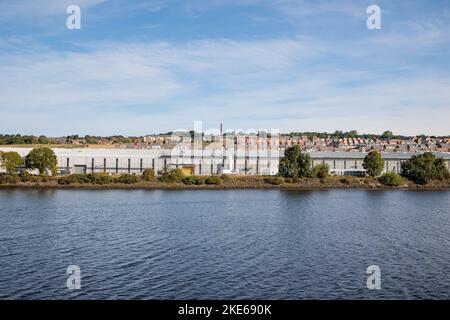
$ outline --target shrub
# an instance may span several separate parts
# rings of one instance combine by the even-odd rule
[[[169,183],[178,182],[182,182],[182,181],[185,177],[181,169],[177,168],[169,171],[165,168],[162,175],[159,179],[159,181]]]
[[[196,177],[192,176],[188,176],[188,177],[183,178],[182,182],[186,185],[192,185],[196,184],[197,180]]]
[[[114,180],[109,174],[105,173],[96,173],[88,175],[88,179],[90,179],[91,183],[96,184],[102,185],[109,184],[114,182]]]
[[[208,185],[217,185],[221,184],[222,180],[219,176],[211,176],[209,177],[205,180],[205,183]]]
[[[325,163],[314,166],[312,173],[313,177],[324,179],[328,177],[329,175],[329,165]]]
[[[117,181],[120,183],[127,184],[133,184],[138,182],[139,180],[137,176],[136,175],[128,174],[123,174],[121,175],[120,175]]]
[[[67,176],[61,177],[58,181],[58,183],[63,185],[68,184],[88,184],[93,183],[93,175],[91,174],[72,174]]]
[[[341,178],[339,181],[343,184],[349,185],[350,183],[350,181],[346,178]]]
[[[390,172],[391,173],[386,173],[384,174],[380,177],[378,179],[380,183],[386,186],[398,186],[402,184],[403,182],[403,180],[401,176],[396,173]]]
[[[285,180],[281,177],[265,177],[264,180],[265,183],[273,185],[281,185],[284,181]]]
[[[142,174],[142,179],[145,181],[154,181],[156,180],[156,176],[154,170],[152,169],[145,169]]]
[[[58,181],[58,183],[62,185],[71,184],[94,184],[103,185],[113,183],[114,181],[113,177],[106,173],[93,173],[89,174],[72,174],[67,176],[61,177]]]
[[[19,177],[22,182],[26,182],[30,181],[31,178],[29,173],[26,171],[22,171],[21,173],[20,171]]]
[[[14,184],[19,182],[20,180],[18,176],[16,175],[12,175],[1,173],[0,176],[0,184]]]
[[[290,184],[295,183],[294,180],[294,178],[285,178],[285,182]]]
[[[206,180],[206,178],[205,177],[197,176],[196,179],[195,183],[196,185],[200,185],[205,184]]]
[[[201,185],[205,183],[205,178],[200,176],[190,176],[183,178],[182,182],[187,185]]]

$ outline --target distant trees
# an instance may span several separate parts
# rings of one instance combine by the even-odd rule
[[[444,159],[436,157],[432,152],[426,152],[420,155],[416,155],[402,163],[401,170],[402,175],[412,181],[418,184],[426,184],[432,180],[441,180],[448,177],[449,173],[445,163]]]
[[[53,151],[49,148],[43,147],[33,149],[26,157],[25,160],[25,166],[30,169],[38,169],[41,176],[42,175],[46,175],[49,170],[52,174],[52,175],[56,175],[57,171],[57,160],[56,156]]]
[[[378,176],[383,172],[384,166],[384,160],[379,152],[375,150],[371,150],[365,157],[363,161],[363,167],[366,171],[369,176],[374,177]]]
[[[23,165],[23,160],[21,156],[16,152],[0,152],[0,166],[4,167],[7,173],[11,175],[15,175],[16,173],[17,168]]]
[[[285,177],[291,177],[293,178],[298,177],[307,177],[311,176],[311,163],[312,163],[310,155],[302,152],[300,146],[297,145],[292,147],[286,148],[284,154],[283,158],[281,158],[279,166],[279,175]]]
[[[388,130],[389,131],[384,131],[382,135],[380,137],[383,139],[390,139],[394,138],[394,136],[393,132]]]
[[[26,144],[33,144],[38,143],[38,137],[34,136],[26,135],[23,136],[18,134],[16,135],[2,135],[4,134],[0,135],[0,145],[5,145]]]

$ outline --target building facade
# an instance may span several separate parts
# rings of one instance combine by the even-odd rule
[[[181,168],[186,174],[205,175],[217,175],[226,172],[243,175],[274,175],[278,173],[279,160],[283,155],[283,150],[245,148],[241,149],[209,148],[190,148],[178,146],[171,149],[126,149],[54,148],[58,163],[58,169],[65,173],[81,173],[104,172],[114,174],[126,173],[139,174],[149,167],[157,173],[161,173],[165,167],[170,168]],[[312,166],[322,163],[327,163],[332,174],[339,175],[358,175],[363,174],[364,170],[362,166],[364,158],[367,153],[361,152],[309,152],[312,159]],[[417,153],[407,153],[393,152],[391,153],[381,153],[385,161],[384,171],[400,173],[402,162],[410,158]],[[23,158],[30,152],[32,148],[10,148],[2,147],[0,151],[17,151]],[[439,157],[444,158],[448,168],[450,166],[450,153],[434,153]]]

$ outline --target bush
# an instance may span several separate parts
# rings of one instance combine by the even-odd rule
[[[339,180],[342,184],[349,185],[350,183],[350,182],[348,178],[342,178]]]
[[[66,176],[59,179],[58,182],[58,183],[62,185],[71,184],[77,184],[75,183],[82,184],[87,184],[92,183],[91,175],[85,174],[73,174]]]
[[[0,176],[0,184],[14,184],[19,182],[20,180],[18,176],[16,175],[12,175],[1,173]]]
[[[58,183],[62,185],[71,184],[97,184],[101,185],[113,183],[114,181],[113,177],[112,177],[106,173],[94,173],[92,174],[73,174],[63,177],[61,177],[58,181]]]
[[[197,185],[201,185],[206,183],[206,178],[204,177],[198,176],[197,175],[195,184]]]
[[[134,184],[138,182],[139,180],[137,176],[136,175],[128,174],[123,174],[121,175],[120,175],[117,181],[120,183],[127,184]]]
[[[208,185],[217,185],[221,184],[222,180],[219,176],[211,176],[209,177],[205,180],[205,183]]]
[[[96,184],[102,185],[109,184],[114,182],[114,180],[109,174],[105,173],[93,173],[95,174],[90,174],[88,175],[88,179],[90,179],[91,183]]]
[[[314,166],[312,173],[313,177],[324,179],[328,177],[329,175],[329,165],[325,163]]]
[[[402,184],[403,182],[403,180],[401,176],[396,173],[390,172],[391,173],[386,173],[384,174],[380,177],[378,179],[380,183],[386,186],[398,186]]]
[[[197,179],[195,179],[197,178],[193,176],[190,176],[183,178],[182,182],[184,183],[182,184],[188,185],[192,185],[196,184]]]
[[[145,169],[142,174],[142,179],[145,181],[156,181],[156,177],[155,173],[153,169]]]
[[[198,176],[190,176],[183,178],[182,182],[186,185],[201,185],[205,183],[205,178]]]
[[[19,175],[19,177],[22,182],[26,182],[30,181],[31,178],[29,173],[26,171],[22,171]]]
[[[182,181],[185,177],[181,169],[177,168],[169,171],[165,168],[162,175],[159,179],[159,181],[169,183],[178,182],[182,182]]]
[[[294,180],[294,178],[285,178],[285,182],[290,184],[295,183]]]
[[[285,180],[281,177],[265,177],[264,180],[265,183],[273,185],[281,185],[284,181]]]

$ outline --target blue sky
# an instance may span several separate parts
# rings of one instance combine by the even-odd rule
[[[400,134],[449,134],[450,102],[450,3],[446,1],[391,1],[233,0],[136,1],[112,0],[0,0],[0,133],[63,135],[74,134],[139,135],[192,127],[195,120],[202,120],[204,129],[216,127],[222,122],[227,129],[277,129],[283,132],[353,130],[360,132],[380,133],[388,129]],[[81,7],[81,30],[67,30],[66,25],[66,7],[74,3]],[[380,5],[382,17],[382,30],[367,30],[367,7],[372,4]]]

